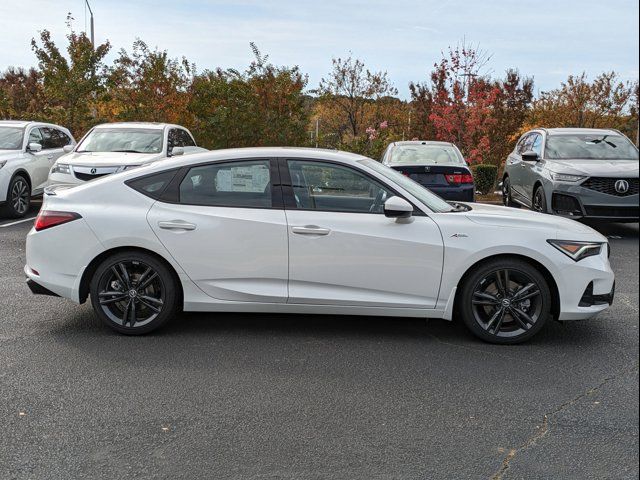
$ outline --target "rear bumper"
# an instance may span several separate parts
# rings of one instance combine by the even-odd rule
[[[475,198],[475,185],[471,184],[458,186],[446,186],[424,185],[423,186],[445,200],[452,201],[474,202]]]
[[[29,288],[33,294],[37,295],[41,295],[59,297],[59,295],[39,284],[32,279],[27,277],[26,283]]]

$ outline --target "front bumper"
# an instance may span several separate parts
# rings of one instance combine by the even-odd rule
[[[554,214],[576,219],[588,219],[621,222],[638,222],[640,215],[640,210],[639,206],[640,198],[639,194],[623,196],[611,195],[577,185],[556,183],[547,200]]]

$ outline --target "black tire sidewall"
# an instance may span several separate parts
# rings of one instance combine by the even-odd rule
[[[120,333],[128,335],[139,335],[148,333],[161,327],[174,316],[177,310],[177,290],[178,286],[175,277],[166,265],[153,256],[142,252],[130,251],[132,252],[121,252],[113,255],[107,258],[98,266],[94,272],[90,282],[90,297],[94,311],[101,321],[110,328]],[[124,261],[139,261],[152,267],[159,275],[164,285],[165,295],[163,308],[160,314],[153,320],[149,323],[138,327],[124,327],[113,322],[102,310],[99,303],[98,295],[99,281],[105,271],[115,264]]]
[[[539,213],[548,213],[548,208],[546,199],[546,195],[543,186],[538,186],[534,193],[534,201],[535,203],[535,199],[538,194],[541,194],[542,200],[542,204],[541,202],[542,207],[542,211]]]
[[[21,174],[16,174],[11,180],[8,187],[6,201],[5,205],[0,209],[1,215],[10,218],[21,218],[25,216],[29,211],[31,204],[31,188],[28,180]],[[27,197],[27,210],[23,213],[19,213],[14,209],[12,200],[10,197],[12,191],[15,184],[19,180],[24,181],[27,186],[29,195]]]
[[[551,316],[552,298],[550,288],[546,279],[536,268],[527,262],[519,259],[504,258],[485,262],[474,269],[466,278],[460,294],[458,310],[467,328],[477,337],[486,342],[500,344],[515,344],[527,341],[539,332],[544,326]],[[498,337],[490,334],[486,331],[476,322],[472,308],[472,300],[474,287],[487,275],[496,270],[506,268],[522,271],[534,279],[540,288],[543,305],[540,317],[531,329],[516,337]]]

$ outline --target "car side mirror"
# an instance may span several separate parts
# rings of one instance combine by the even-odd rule
[[[176,146],[171,149],[170,155],[171,157],[175,156],[179,156],[185,154],[184,147]]]
[[[393,196],[385,201],[384,206],[384,213],[386,217],[391,218],[410,218],[413,213],[413,206],[409,202],[402,198],[397,196]]]
[[[540,159],[539,155],[535,152],[531,150],[528,150],[522,153],[522,160],[525,161],[529,161],[536,162],[540,161]]]
[[[32,142],[27,145],[27,151],[34,153],[40,152],[42,149],[42,145],[38,143],[34,142]]]
[[[73,151],[74,147],[74,145],[67,145],[63,146],[63,152],[65,153],[69,153]]]

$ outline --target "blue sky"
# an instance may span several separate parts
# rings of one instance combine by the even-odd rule
[[[137,36],[177,57],[184,55],[202,70],[219,66],[241,68],[251,61],[250,41],[254,41],[274,64],[299,65],[309,76],[309,87],[313,89],[331,67],[331,58],[352,53],[363,60],[371,70],[387,70],[401,97],[408,97],[408,82],[424,80],[444,49],[465,39],[491,53],[490,70],[497,76],[510,67],[516,67],[524,74],[534,77],[537,91],[554,88],[571,73],[587,72],[591,77],[605,70],[617,70],[626,81],[638,79],[639,36],[637,0],[569,0],[565,1],[487,0],[482,1],[444,0],[343,1],[327,0],[249,0],[233,1],[197,0],[188,2],[156,0],[89,0],[96,16],[96,41],[110,40],[114,48],[111,57],[122,47],[129,49]],[[66,13],[71,12],[75,18],[74,27],[82,31],[85,26],[84,0],[1,0],[0,5],[0,68],[34,65],[30,42],[40,29],[49,29],[58,42],[64,41]]]

